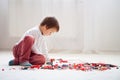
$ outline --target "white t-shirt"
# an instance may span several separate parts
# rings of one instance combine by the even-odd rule
[[[26,31],[18,43],[22,40],[23,40],[26,35],[32,35],[35,39],[35,41],[32,47],[32,51],[39,54],[42,54],[47,57],[48,51],[45,39],[45,36],[43,36],[39,29],[39,26],[36,26]]]

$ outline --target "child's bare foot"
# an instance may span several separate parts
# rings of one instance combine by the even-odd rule
[[[27,61],[19,64],[22,66],[32,66],[32,64]]]

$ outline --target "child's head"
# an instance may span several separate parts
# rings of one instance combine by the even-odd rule
[[[55,32],[58,32],[59,30],[59,24],[56,18],[54,17],[47,17],[41,22],[40,27],[40,29],[43,35],[48,36]]]

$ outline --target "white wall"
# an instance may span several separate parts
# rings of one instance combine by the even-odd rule
[[[4,42],[7,42],[8,38],[8,33],[9,35],[8,30],[8,0],[0,0],[0,49],[4,49],[6,47],[6,43]],[[9,44],[8,45],[9,47]]]
[[[120,34],[119,36],[120,28],[120,14],[119,16],[120,12],[120,1],[118,0],[85,0],[85,12],[84,16],[85,21],[84,32],[84,42],[85,50],[103,50],[112,51],[116,50],[114,51],[119,51],[120,49]]]
[[[95,24],[94,22],[95,28],[95,34],[97,35],[95,35],[97,43],[96,45],[100,45],[95,48],[99,49],[104,50],[120,50],[120,32],[119,34],[120,30],[120,7],[119,3],[120,5],[120,0],[98,0],[100,1],[96,1],[95,16]]]
[[[48,44],[50,49],[68,49],[88,51],[89,50],[99,50],[120,51],[120,38],[119,34],[120,30],[120,4],[119,6],[120,2],[119,0],[33,0],[2,0],[0,3],[4,3],[4,5],[1,5],[0,12],[7,13],[3,15],[8,16],[8,20],[6,17],[5,21],[6,20],[5,24],[1,24],[5,27],[0,27],[4,29],[5,29],[5,33],[6,37],[1,36],[3,31],[1,29],[0,32],[0,38],[2,37],[2,41],[3,41],[1,46],[0,44],[0,48],[3,49],[7,48],[11,48],[12,46],[28,28],[30,28],[37,24],[39,24],[42,19],[46,16],[55,16],[58,20],[60,24],[61,28],[60,27],[60,32],[48,38]],[[9,39],[10,43],[8,43],[4,40]],[[3,11],[3,6],[7,7]],[[2,23],[2,19],[1,17],[0,22]],[[3,13],[0,16],[2,17]],[[3,44],[4,43],[5,43],[7,44]]]

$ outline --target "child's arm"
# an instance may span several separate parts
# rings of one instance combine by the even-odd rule
[[[46,59],[46,63],[48,60],[49,62],[48,51],[47,45],[45,40],[43,41],[42,52]]]

